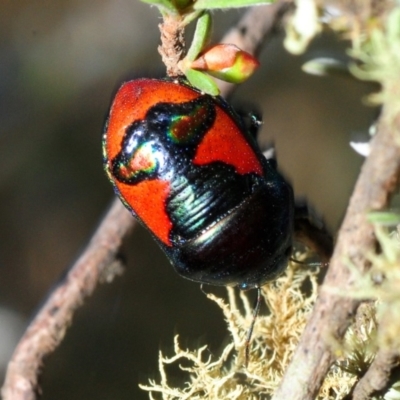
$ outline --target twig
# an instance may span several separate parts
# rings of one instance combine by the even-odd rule
[[[134,219],[124,207],[119,200],[115,200],[84,252],[63,280],[51,293],[49,297],[33,320],[20,341],[9,363],[5,381],[2,391],[2,400],[35,400],[38,389],[38,377],[41,370],[44,358],[55,350],[61,342],[77,308],[82,305],[85,298],[92,294],[99,282],[111,280],[113,276],[122,272],[121,264],[117,262],[118,252],[123,240],[134,226]]]
[[[159,25],[161,36],[161,44],[158,48],[159,53],[166,68],[168,76],[175,77],[183,74],[178,67],[178,62],[183,58],[185,49],[184,32],[184,27],[180,16],[175,17],[171,16],[164,16],[164,20],[162,24]]]
[[[374,360],[365,374],[355,387],[353,393],[353,400],[366,400],[372,398],[373,395],[380,394],[388,387],[391,375],[393,369],[399,366],[400,362],[400,354],[397,350],[395,351],[381,349],[378,352]]]
[[[324,290],[324,287],[339,288],[343,291],[350,289],[353,282],[353,278],[350,272],[349,263],[353,263],[361,272],[368,268],[367,252],[373,248],[376,244],[372,226],[366,221],[366,214],[373,210],[381,210],[388,205],[389,197],[395,188],[398,178],[400,167],[400,151],[399,142],[394,138],[400,134],[400,114],[394,119],[387,117],[391,113],[384,107],[377,132],[371,143],[371,154],[366,160],[356,184],[346,215],[339,233],[331,264],[322,287],[321,292],[289,367],[286,372],[281,384],[274,396],[274,400],[310,400],[315,398],[327,372],[334,359],[328,340],[333,337],[339,339],[343,336],[358,305],[358,301],[333,294],[332,291]]]

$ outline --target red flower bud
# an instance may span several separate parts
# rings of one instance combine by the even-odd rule
[[[203,71],[217,78],[234,83],[240,83],[246,80],[255,70],[259,65],[258,60],[248,53],[231,44],[218,44],[200,54],[200,55],[197,59],[190,63],[189,68]]]

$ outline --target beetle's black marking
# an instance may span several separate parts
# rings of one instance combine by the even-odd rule
[[[121,150],[111,162],[111,170],[116,179],[124,183],[135,184],[145,179],[164,179],[169,180],[187,170],[190,166],[198,145],[215,121],[215,105],[208,96],[200,96],[194,100],[179,104],[159,103],[150,108],[147,113],[145,119],[136,121],[128,127],[121,144]],[[140,156],[140,152],[145,152],[149,160],[148,168],[136,169],[135,157]]]

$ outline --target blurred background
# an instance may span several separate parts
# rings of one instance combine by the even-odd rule
[[[0,17],[0,373],[2,382],[7,360],[30,318],[66,268],[77,258],[112,201],[113,192],[102,170],[101,143],[102,129],[112,96],[122,81],[139,76],[162,76],[164,72],[157,50],[159,35],[157,26],[160,21],[158,10],[136,0],[7,0],[2,2]],[[157,359],[159,350],[171,355],[174,334],[179,333],[181,345],[193,348],[200,344],[209,344],[210,352],[217,352],[228,338],[219,309],[204,296],[198,285],[177,276],[147,232],[138,227],[123,249],[129,264],[125,273],[111,284],[101,286],[78,312],[60,348],[46,360],[42,377],[43,399],[146,399],[148,395],[138,389],[138,383],[147,383],[149,378],[158,379]],[[236,91],[235,100],[256,105],[262,112],[264,123],[260,138],[263,144],[275,142],[279,167],[293,185],[296,196],[306,199],[326,221],[333,234],[337,231],[363,159],[348,146],[351,135],[367,131],[377,111],[363,106],[362,98],[374,88],[346,77],[321,78],[307,75],[300,70],[304,62],[316,56],[333,55],[345,60],[345,43],[337,41],[328,33],[313,43],[307,53],[298,57],[290,55],[282,48],[282,35],[277,35],[266,43],[261,56],[262,67],[250,80]],[[241,12],[215,13],[216,25],[214,39],[221,37],[226,29],[240,18]],[[179,380],[179,370],[171,369],[172,376]]]

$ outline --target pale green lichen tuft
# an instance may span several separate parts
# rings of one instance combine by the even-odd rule
[[[252,339],[249,365],[245,369],[245,346],[247,331],[252,319],[253,309],[245,293],[228,288],[228,302],[211,294],[206,295],[222,309],[233,342],[228,344],[219,357],[206,356],[207,346],[192,350],[182,349],[179,344],[178,337],[175,337],[174,356],[166,357],[160,352],[159,367],[161,378],[159,382],[150,381],[148,385],[139,385],[142,389],[150,392],[150,398],[167,400],[186,399],[198,399],[215,400],[224,398],[235,400],[252,400],[270,398],[276,389],[297,345],[309,314],[314,304],[317,294],[317,280],[319,272],[317,268],[306,268],[292,262],[283,276],[263,287],[263,297],[270,312],[257,318]],[[322,387],[319,399],[340,399],[349,391],[356,379],[354,375],[346,370],[351,367],[351,360],[344,359],[332,368]],[[181,388],[170,387],[165,366],[173,363],[179,363],[181,369],[187,373],[187,381]],[[343,349],[350,347],[343,344]],[[354,343],[354,338],[348,335]],[[343,364],[347,368],[340,368]]]
[[[204,399],[213,400],[228,398],[233,400],[258,399],[264,396],[270,396],[276,388],[297,344],[307,318],[316,298],[318,269],[305,269],[292,262],[285,274],[275,281],[263,287],[263,297],[270,311],[268,315],[258,317],[255,324],[248,367],[244,368],[245,360],[245,348],[247,332],[252,320],[253,309],[245,293],[228,288],[228,302],[211,294],[207,294],[222,310],[233,340],[223,351],[220,357],[205,357],[206,346],[192,351],[183,349],[179,346],[178,337],[175,337],[175,355],[169,358],[160,353],[159,364],[161,379],[158,383],[150,381],[149,385],[140,385],[141,388],[150,392],[150,398],[157,393],[163,400],[184,399]],[[177,362],[188,375],[186,384],[181,388],[171,388],[168,383],[165,365]],[[307,294],[302,292],[303,286],[308,286]]]
[[[369,96],[368,99],[372,104],[390,104],[391,110],[391,115],[397,115],[400,111],[400,83],[399,79],[400,73],[400,7],[392,10],[387,19],[386,27],[372,29],[367,38],[354,44],[353,48],[350,53],[360,63],[352,65],[351,70],[357,78],[377,82],[381,84],[381,90]]]

